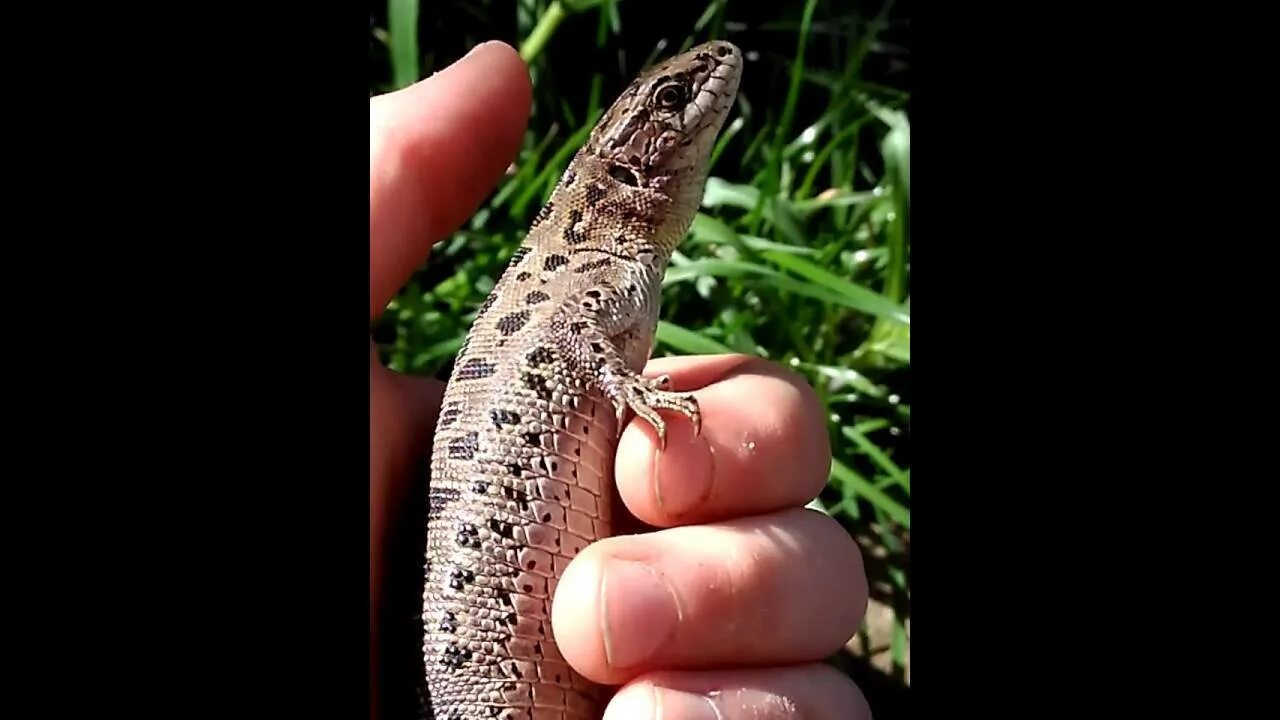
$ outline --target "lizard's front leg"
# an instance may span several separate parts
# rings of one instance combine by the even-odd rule
[[[628,285],[620,292],[604,284],[572,292],[561,312],[562,321],[553,325],[554,340],[564,355],[614,407],[617,418],[617,433],[621,433],[628,408],[651,424],[658,436],[660,446],[665,447],[666,424],[658,412],[664,410],[678,413],[690,420],[695,434],[700,433],[701,421],[700,410],[693,393],[671,391],[669,375],[648,379],[640,374],[644,362],[638,367],[629,364],[627,359],[648,356],[647,346],[643,355],[631,343],[649,343],[656,305],[649,305],[656,292],[646,294],[637,283]]]

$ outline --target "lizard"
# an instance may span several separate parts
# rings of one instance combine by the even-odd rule
[[[603,691],[571,668],[558,650],[551,627],[551,602],[564,568],[587,544],[610,535],[615,446],[630,412],[652,425],[660,448],[667,446],[663,410],[690,421],[695,435],[701,432],[701,413],[692,392],[676,392],[669,376],[646,378],[641,373],[654,349],[662,280],[671,255],[687,234],[702,198],[712,149],[736,98],[743,64],[742,52],[728,41],[709,41],[638,73],[603,115],[572,158],[472,322],[446,383],[429,462],[426,554],[422,614],[425,701],[436,720],[595,720],[602,710]]]

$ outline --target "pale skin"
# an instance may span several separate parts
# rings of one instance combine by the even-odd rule
[[[655,358],[644,371],[649,378],[668,374],[674,387],[694,391],[703,417],[700,433],[678,416],[667,417],[666,448],[659,452],[655,430],[641,419],[628,422],[619,442],[615,473],[621,499],[638,524],[618,529],[629,534],[594,543],[573,560],[554,597],[553,628],[564,657],[587,678],[617,687],[604,719],[651,718],[674,720],[798,717],[837,720],[870,719],[864,696],[846,677],[820,663],[855,633],[866,605],[867,585],[858,547],[832,519],[802,507],[821,490],[829,469],[830,453],[821,405],[802,379],[778,365],[743,356]],[[528,117],[531,90],[526,67],[511,47],[497,42],[482,45],[457,63],[415,86],[370,100],[370,318],[375,320],[437,242],[466,221],[514,158]],[[428,452],[443,386],[439,381],[402,375],[381,366],[370,345],[370,517],[371,607],[378,607],[387,548],[415,530],[399,520],[413,483],[425,482],[412,463]],[[375,646],[379,618],[370,617]]]

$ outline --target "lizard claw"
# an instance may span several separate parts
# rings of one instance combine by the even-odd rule
[[[657,433],[659,448],[666,449],[666,423],[659,414],[658,410],[669,410],[686,417],[692,424],[695,437],[701,432],[701,418],[699,405],[692,392],[674,392],[667,389],[671,383],[668,374],[652,379],[635,376],[616,379],[608,385],[607,393],[614,407],[618,421],[617,432],[619,438],[624,428],[623,422],[629,407],[636,415],[645,419]]]

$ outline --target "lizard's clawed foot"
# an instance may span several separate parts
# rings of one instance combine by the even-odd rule
[[[673,392],[668,389],[671,384],[669,376],[665,374],[656,378],[645,378],[639,375],[611,379],[606,385],[606,394],[613,404],[617,418],[617,433],[621,435],[628,408],[647,421],[657,433],[660,447],[665,449],[666,437],[666,426],[658,411],[663,410],[673,411],[687,417],[692,424],[695,436],[700,433],[701,422],[700,409],[692,392]]]

